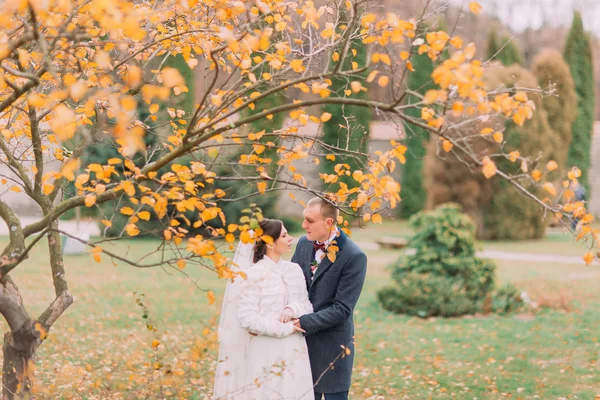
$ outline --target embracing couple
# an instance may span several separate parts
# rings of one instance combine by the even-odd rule
[[[279,220],[265,219],[259,223],[264,235],[274,238],[271,244],[257,238],[255,246],[239,244],[233,263],[247,278],[228,283],[225,294],[219,327],[220,350],[215,380],[214,399],[255,400],[298,399],[347,400],[350,386],[354,352],[354,335],[353,312],[364,283],[367,265],[366,255],[336,226],[338,211],[334,205],[320,198],[314,198],[306,204],[302,226],[307,234],[299,240],[291,262],[283,259],[290,250],[293,239]]]

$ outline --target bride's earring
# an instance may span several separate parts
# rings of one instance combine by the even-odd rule
[[[271,250],[275,249],[273,248],[275,247],[271,245],[267,245],[267,248]]]

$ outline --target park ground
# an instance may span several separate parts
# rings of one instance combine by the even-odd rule
[[[399,250],[380,250],[365,245],[369,260],[367,281],[355,314],[357,344],[353,385],[350,398],[356,399],[600,399],[600,265],[587,266],[576,260],[586,252],[567,232],[552,229],[544,240],[516,242],[481,243],[481,249],[498,255],[497,274],[499,283],[511,282],[541,305],[538,309],[507,316],[483,315],[452,319],[422,319],[395,315],[380,309],[376,299],[377,290],[390,283],[388,265],[400,255]],[[76,301],[54,327],[39,350],[35,377],[37,398],[68,399],[207,399],[211,393],[217,346],[216,339],[217,317],[225,283],[207,269],[189,266],[182,271],[161,268],[139,269],[119,263],[115,264],[105,255],[100,263],[94,262],[91,255],[66,256],[65,262],[70,289]],[[29,259],[12,274],[31,315],[38,315],[54,297],[46,248],[39,246]],[[371,243],[381,236],[410,236],[410,228],[403,222],[386,222],[383,226],[375,225],[354,232],[353,239],[360,243]],[[137,260],[154,249],[159,242],[134,238],[106,248]],[[526,260],[501,259],[500,254],[527,253]],[[547,256],[574,256],[559,262],[549,261]],[[210,306],[206,290],[214,291],[217,301]],[[538,261],[532,254],[541,255]]]

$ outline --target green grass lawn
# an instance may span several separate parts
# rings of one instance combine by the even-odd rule
[[[390,282],[387,265],[398,257],[398,251],[368,251],[369,269],[366,285],[356,311],[357,351],[351,399],[501,399],[594,399],[600,392],[600,373],[598,365],[600,329],[600,269],[577,264],[498,262],[498,281],[513,283],[545,304],[555,304],[557,309],[509,316],[479,316],[447,320],[439,319],[424,320],[396,315],[381,310],[376,301],[376,291]],[[89,256],[68,256],[65,261],[67,278],[76,301],[54,327],[38,352],[36,376],[38,398],[110,399],[167,398],[206,399],[211,393],[216,350],[216,318],[224,286],[211,271],[189,265],[184,271],[188,276],[172,269],[138,269],[121,264],[115,265],[106,257],[98,264]],[[41,245],[13,274],[31,316],[37,316],[54,297],[46,249]],[[355,241],[368,241],[380,235],[409,235],[407,225],[385,225],[354,232]],[[153,250],[157,243],[145,240],[128,240],[114,246],[112,251],[138,258]],[[536,242],[541,248],[577,254],[570,239],[562,236]],[[147,329],[134,293],[141,293],[156,332]],[[531,246],[510,243],[493,245],[498,249],[532,251]],[[206,293],[196,286],[216,292],[217,302],[210,306]],[[156,350],[151,346],[154,340],[161,342]]]

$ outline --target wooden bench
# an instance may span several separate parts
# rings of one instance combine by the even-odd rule
[[[388,249],[402,249],[406,247],[408,243],[407,239],[400,237],[382,237],[378,239],[377,238],[376,242],[381,248]]]

